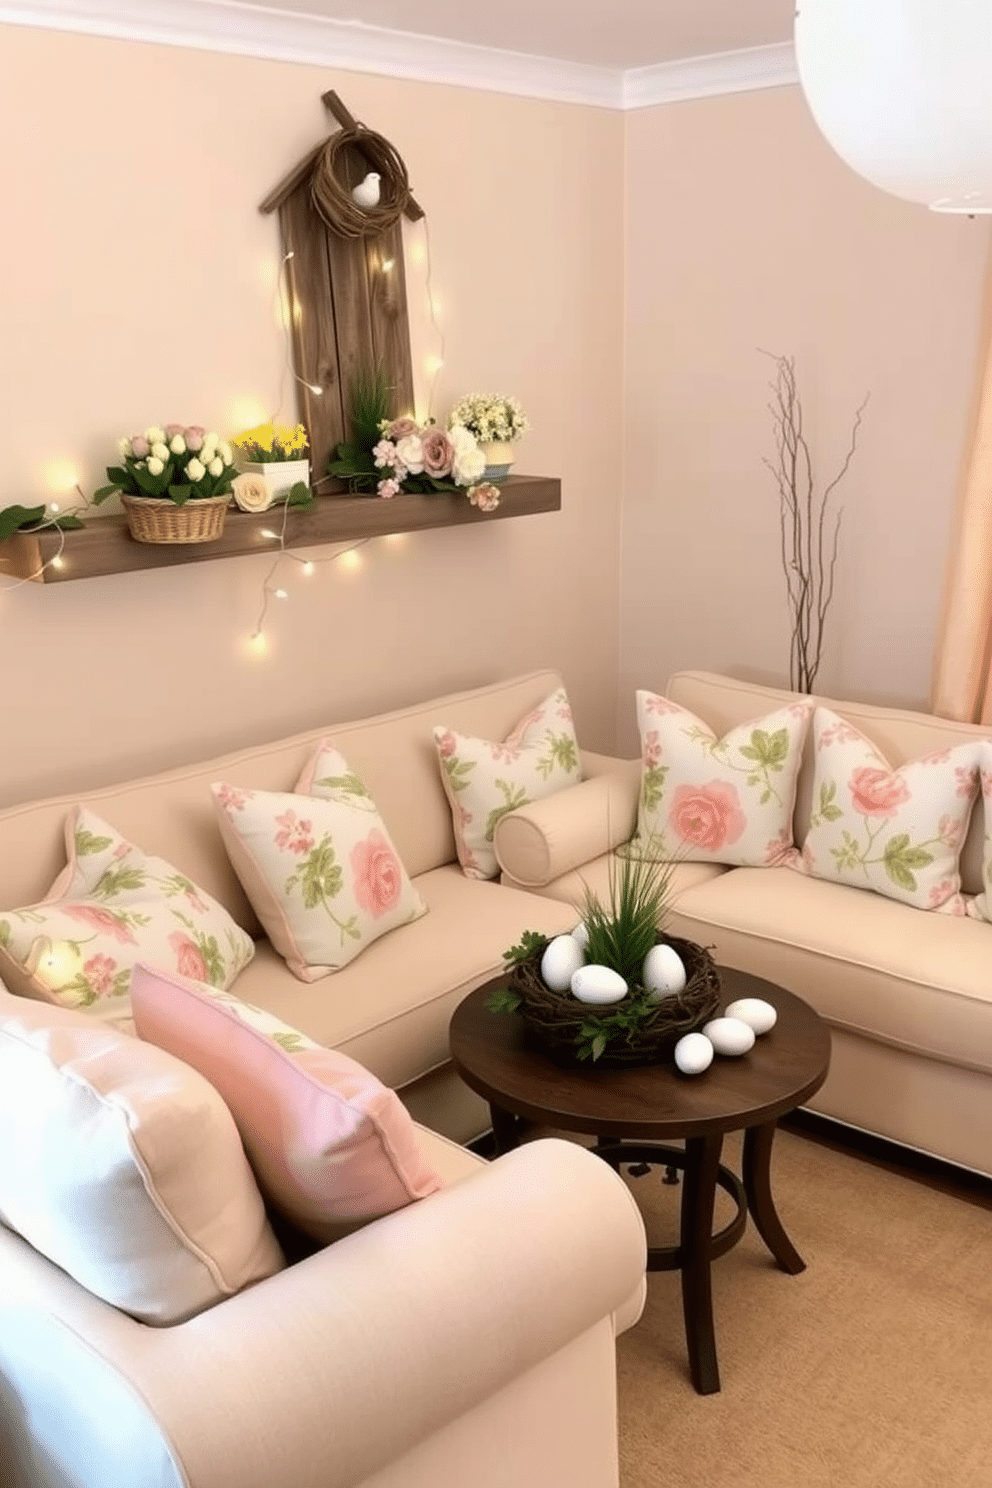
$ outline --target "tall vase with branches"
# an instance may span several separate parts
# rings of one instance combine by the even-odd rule
[[[810,694],[822,661],[825,623],[833,595],[843,509],[836,504],[837,487],[847,472],[855,451],[868,393],[855,413],[847,450],[836,475],[818,491],[810,449],[805,432],[803,406],[797,383],[794,358],[766,352],[775,361],[775,379],[769,384],[773,396],[769,405],[774,427],[776,451],[775,460],[764,458],[779,490],[781,526],[781,560],[785,576],[791,620],[789,677],[792,690]]]

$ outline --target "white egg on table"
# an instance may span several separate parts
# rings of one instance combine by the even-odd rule
[[[777,1020],[777,1011],[771,1003],[759,998],[743,998],[731,1003],[725,1010],[725,1016],[738,1019],[750,1025],[757,1036],[763,1034],[774,1026]]]
[[[584,948],[588,945],[589,932],[585,923],[580,921],[571,932],[571,936]]]
[[[578,1000],[588,1004],[604,1005],[621,1001],[628,991],[627,983],[623,977],[611,968],[593,963],[579,967],[575,972],[571,980],[571,991]]]
[[[643,964],[642,977],[644,985],[655,994],[654,1000],[659,1000],[663,997],[681,992],[685,988],[687,977],[684,964],[678,954],[672,946],[665,944],[657,944],[648,951]]]
[[[701,1074],[712,1062],[714,1055],[714,1046],[704,1034],[696,1032],[684,1035],[677,1043],[674,1052],[675,1064],[683,1074]]]
[[[703,1025],[702,1033],[708,1038],[717,1053],[729,1056],[739,1056],[749,1051],[755,1043],[755,1033],[750,1025],[734,1017],[722,1016],[709,1021]]]
[[[562,992],[569,990],[574,973],[584,964],[585,954],[581,945],[569,934],[562,934],[550,940],[542,955],[540,969],[543,982],[551,991]]]

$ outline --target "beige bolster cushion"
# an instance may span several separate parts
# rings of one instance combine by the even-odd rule
[[[493,841],[496,857],[502,871],[517,883],[529,887],[543,887],[559,877],[594,860],[631,838],[636,826],[640,778],[640,761],[619,761],[613,770],[518,808],[502,817],[495,829]]]

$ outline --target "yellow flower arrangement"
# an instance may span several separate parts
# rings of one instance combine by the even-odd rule
[[[305,426],[301,422],[294,426],[267,422],[244,431],[234,436],[231,441],[240,460],[255,463],[270,463],[296,461],[306,457],[308,440]]]

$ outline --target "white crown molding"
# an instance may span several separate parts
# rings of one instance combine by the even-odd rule
[[[460,43],[233,0],[55,0],[27,0],[19,5],[0,0],[0,23],[20,25],[342,69],[614,109],[639,108],[682,99],[775,86],[798,81],[791,43],[626,71]]]
[[[790,42],[699,57],[627,71],[623,76],[622,107],[627,110],[690,99],[797,84],[799,80],[793,45]]]

